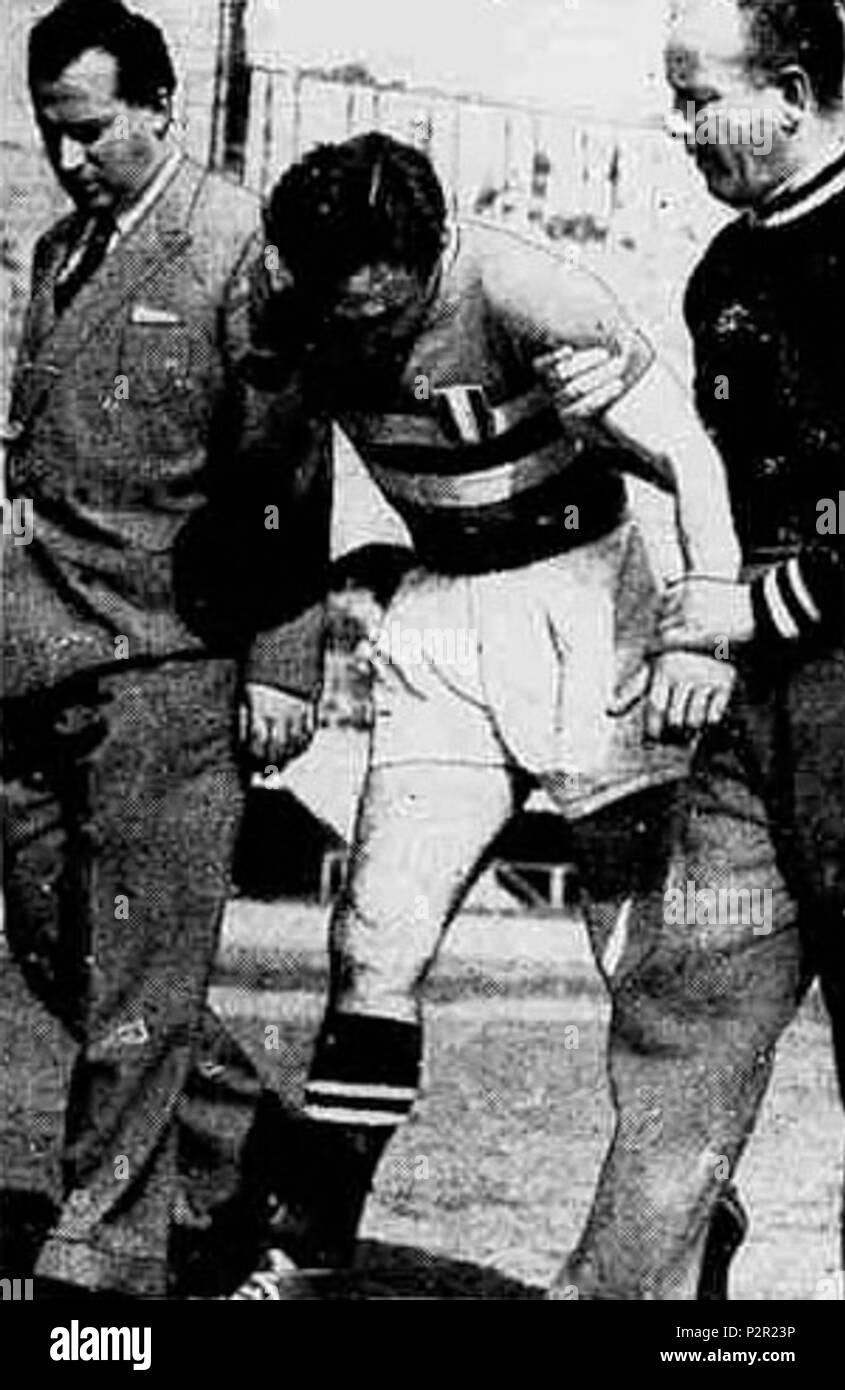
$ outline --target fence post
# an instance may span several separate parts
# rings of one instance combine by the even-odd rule
[[[260,173],[261,193],[265,193],[271,178],[271,162],[273,146],[274,100],[274,90],[275,86],[274,73],[265,70],[264,75],[265,82],[262,127],[262,144]]]
[[[292,98],[293,102],[292,123],[292,156],[294,161],[299,159],[301,152],[302,130],[302,102],[303,76],[302,70],[298,68],[294,74],[292,84]]]
[[[218,168],[221,126],[225,109],[225,68],[224,53],[225,45],[227,0],[218,0],[218,15],[217,38],[209,147],[208,164],[211,171]]]

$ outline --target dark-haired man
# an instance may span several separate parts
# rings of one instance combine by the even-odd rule
[[[63,1204],[36,1266],[43,1286],[161,1296],[170,1289],[169,1249],[180,1215],[197,1228],[238,1188],[250,1134],[255,1161],[278,1140],[277,1125],[254,1129],[261,1089],[253,1069],[205,1005],[244,792],[236,747],[236,702],[243,690],[255,748],[266,761],[282,761],[307,743],[320,666],[320,611],[327,543],[328,492],[324,436],[304,419],[295,382],[280,379],[273,394],[257,392],[244,381],[250,266],[259,244],[254,200],[186,162],[170,136],[174,70],[161,32],[114,0],[66,0],[33,28],[29,50],[29,87],[47,155],[75,208],[39,241],[11,408],[7,490],[32,504],[32,544],[3,548],[3,799],[6,932],[27,981],[79,1044],[67,1110]]]
[[[587,887],[605,904],[591,919],[592,945],[618,1007],[610,1051],[637,1069],[619,983],[632,980],[624,903],[634,876],[642,885],[662,875],[667,790],[687,770],[687,753],[643,734],[695,729],[721,716],[732,676],[722,663],[661,662],[653,680],[647,730],[642,708],[611,712],[617,683],[640,668],[652,636],[658,591],[639,531],[627,512],[623,474],[635,471],[677,491],[680,528],[689,563],[699,572],[729,578],[737,557],[718,464],[687,403],[605,286],[546,247],[494,226],[463,221],[449,233],[443,191],[425,154],[373,132],[337,146],[320,147],[283,177],[270,202],[266,231],[289,281],[266,306],[259,331],[271,347],[275,322],[298,321],[310,348],[305,380],[321,407],[337,418],[413,537],[417,561],[389,608],[378,663],[375,728],[347,892],[332,922],[332,993],[307,1086],[307,1110],[322,1136],[300,1205],[281,1234],[298,1260],[318,1265],[346,1263],[378,1156],[416,1099],[421,1053],[420,992],[441,940],[492,842],[532,787],[544,786],[569,819],[580,855],[586,817],[594,816],[593,856],[582,846]],[[577,347],[619,356],[629,389],[609,416],[593,408],[577,421],[557,413],[555,364]],[[634,1086],[620,1098],[621,1123],[637,1128],[650,1104]],[[269,1286],[267,1270],[242,1295],[254,1297]]]
[[[740,678],[725,722],[706,734],[697,752],[678,827],[667,894],[679,885],[769,895],[772,933],[753,953],[740,954],[734,927],[666,940],[664,959],[685,979],[685,1004],[665,1045],[710,1103],[708,1125],[693,1125],[688,1111],[668,1108],[666,1082],[656,1067],[650,1083],[667,1120],[652,1148],[643,1150],[638,1188],[623,1187],[618,1162],[609,1157],[585,1239],[561,1277],[561,1284],[587,1283],[597,1297],[634,1297],[671,1267],[687,1271],[687,1289],[695,1284],[710,1213],[742,1153],[768,1082],[777,1038],[792,1017],[813,969],[818,970],[830,1012],[841,1087],[845,1080],[845,544],[833,504],[845,487],[845,418],[840,345],[845,306],[845,25],[839,0],[681,0],[674,8],[666,66],[677,110],[688,124],[688,146],[715,197],[740,213],[711,244],[688,285],[685,308],[694,347],[697,409],[724,459],[745,566],[736,585],[688,577],[669,593],[661,625],[666,648],[731,654]],[[637,905],[652,934],[658,903]],[[611,363],[589,382],[610,390]],[[644,1045],[658,1035],[655,1019],[641,1031]],[[822,1296],[822,1280],[804,1296]]]

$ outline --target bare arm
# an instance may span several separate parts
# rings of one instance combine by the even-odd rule
[[[633,324],[610,287],[586,270],[562,263],[548,248],[544,253],[502,255],[491,271],[491,284],[503,319],[509,323],[516,344],[551,390],[564,425],[591,425],[622,443],[630,457],[630,472],[676,496],[679,537],[689,570],[734,579],[741,560],[721,461],[697,416],[689,392],[655,356],[651,345]]]
[[[656,361],[635,387],[610,407],[604,417],[605,426],[631,448],[640,468],[632,462],[632,470],[647,481],[675,493],[677,525],[685,560],[690,571],[732,580],[739,572],[741,552],[733,521],[723,465],[712,442],[697,417],[691,400],[673,374]]]

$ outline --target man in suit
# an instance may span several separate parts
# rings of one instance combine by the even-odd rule
[[[24,977],[80,1047],[70,1086],[63,1157],[64,1201],[35,1267],[46,1287],[160,1296],[173,1287],[170,1256],[179,1219],[202,1227],[260,1177],[255,1163],[278,1143],[281,1127],[251,1066],[205,1004],[243,799],[243,773],[237,753],[237,700],[253,754],[279,764],[307,744],[320,672],[321,602],[328,545],[327,437],[304,417],[294,376],[262,392],[247,369],[249,272],[260,250],[258,208],[251,196],[191,165],[171,139],[173,68],[161,31],[114,0],[63,0],[30,34],[29,77],[35,113],[52,167],[75,208],[39,242],[10,412],[7,492],[32,504],[32,543],[4,548],[3,770],[6,931]]]

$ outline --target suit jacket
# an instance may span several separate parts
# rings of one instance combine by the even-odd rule
[[[249,370],[249,286],[263,247],[257,203],[251,195],[185,160],[144,216],[119,241],[58,320],[52,306],[56,274],[80,231],[79,213],[61,220],[39,241],[34,258],[32,293],[12,387],[6,493],[33,503],[32,544],[3,546],[4,696],[19,695],[89,671],[174,656],[230,653],[246,660],[248,676],[306,695],[319,683],[330,502],[328,430],[306,417],[296,369],[258,389]]]

